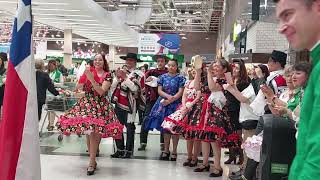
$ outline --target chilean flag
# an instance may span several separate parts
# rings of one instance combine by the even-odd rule
[[[32,52],[32,37],[31,4],[31,0],[18,0],[18,7],[16,16],[14,22],[10,52],[10,58],[8,66],[6,83],[3,108],[3,118],[0,122],[0,180],[41,180],[40,159],[40,153],[38,129],[36,80],[34,62]]]

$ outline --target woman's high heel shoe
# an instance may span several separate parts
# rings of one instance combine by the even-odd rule
[[[196,160],[192,160],[189,165],[189,167],[196,167],[198,163],[198,159]]]
[[[177,154],[172,153],[170,160],[171,161],[176,161],[177,159]]]
[[[170,156],[170,152],[166,153],[167,152],[162,152],[160,156],[159,160],[169,161]]]
[[[223,170],[222,169],[218,170],[219,169],[214,168],[214,172],[213,172],[208,176],[211,177],[221,177],[223,174]]]
[[[210,165],[201,165],[201,166],[195,169],[194,172],[200,172],[209,171],[210,169]]]
[[[93,164],[95,165],[89,165],[89,167],[87,169],[87,175],[89,176],[94,175],[97,165],[97,163]]]
[[[231,164],[233,162],[235,165],[236,163],[237,158],[235,157],[229,157],[229,159],[223,163],[226,164]]]
[[[183,166],[190,166],[190,164],[192,160],[193,159],[187,159],[183,164]]]

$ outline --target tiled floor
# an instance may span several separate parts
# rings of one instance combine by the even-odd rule
[[[143,179],[148,180],[193,180],[197,180],[214,179],[208,177],[209,173],[197,173],[193,172],[191,168],[186,168],[181,166],[181,161],[176,162],[178,163],[161,161],[151,160],[146,160],[132,159],[128,160],[118,159],[111,159],[107,157],[98,158],[98,168],[95,175],[90,177],[86,175],[86,169],[88,162],[88,157],[78,156],[68,156],[46,155],[41,155],[42,165],[42,179],[47,180],[55,180],[59,179],[72,180],[83,180],[87,179],[108,180],[139,180]],[[223,178],[214,178],[218,180]]]
[[[58,179],[73,180],[96,179],[107,180],[111,179],[118,180],[126,179],[127,180],[139,180],[143,179],[148,180],[183,180],[188,179],[192,180],[213,179],[226,179],[228,173],[230,169],[235,170],[237,166],[224,166],[224,177],[220,178],[208,178],[209,173],[195,173],[192,168],[187,168],[182,166],[183,161],[186,159],[186,144],[184,139],[179,142],[178,153],[178,162],[157,161],[160,154],[159,137],[159,133],[153,132],[149,137],[147,151],[143,152],[136,151],[139,146],[139,136],[140,128],[138,125],[136,132],[134,157],[131,159],[112,159],[108,157],[112,154],[114,149],[112,139],[103,139],[100,146],[100,156],[97,161],[99,167],[94,176],[90,177],[86,176],[86,170],[89,160],[86,151],[85,136],[79,137],[75,135],[63,138],[61,142],[58,141],[58,133],[54,132],[48,132],[44,131],[41,138],[41,142],[42,178],[44,180],[54,180]]]

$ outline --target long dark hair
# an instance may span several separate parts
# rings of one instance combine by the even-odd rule
[[[96,54],[94,57],[94,59],[95,59],[97,55],[101,55],[104,62],[103,70],[107,72],[109,72],[110,68],[109,70],[109,66],[108,63],[105,57],[105,54],[103,53],[98,53],[100,54]]]
[[[246,69],[244,61],[241,59],[234,59],[233,62],[235,64],[239,64],[240,68],[240,72],[239,77],[237,84],[248,83],[249,81],[248,72],[247,74],[247,69]]]
[[[263,74],[264,72],[264,79],[267,80],[267,78],[270,74],[270,73],[267,66],[262,64],[259,64],[258,66],[262,71]]]
[[[225,68],[226,70],[226,72],[232,72],[232,69],[228,61],[227,62],[224,58],[221,58],[216,60],[217,62],[221,62],[220,63],[224,70]]]

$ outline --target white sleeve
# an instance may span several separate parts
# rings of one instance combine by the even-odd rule
[[[259,91],[256,98],[254,100],[250,105],[250,106],[255,114],[258,116],[260,116],[264,115],[265,111],[265,106],[267,105],[264,94],[263,94],[261,90],[259,90]]]
[[[137,85],[133,84],[135,83],[133,82],[128,78],[126,78],[126,81],[125,79],[121,85],[121,86],[125,88],[127,87],[131,90],[130,91],[134,92],[139,90],[138,89]]]
[[[250,84],[247,88],[242,91],[241,94],[248,99],[250,103],[252,103],[256,97],[256,96],[253,86]]]

